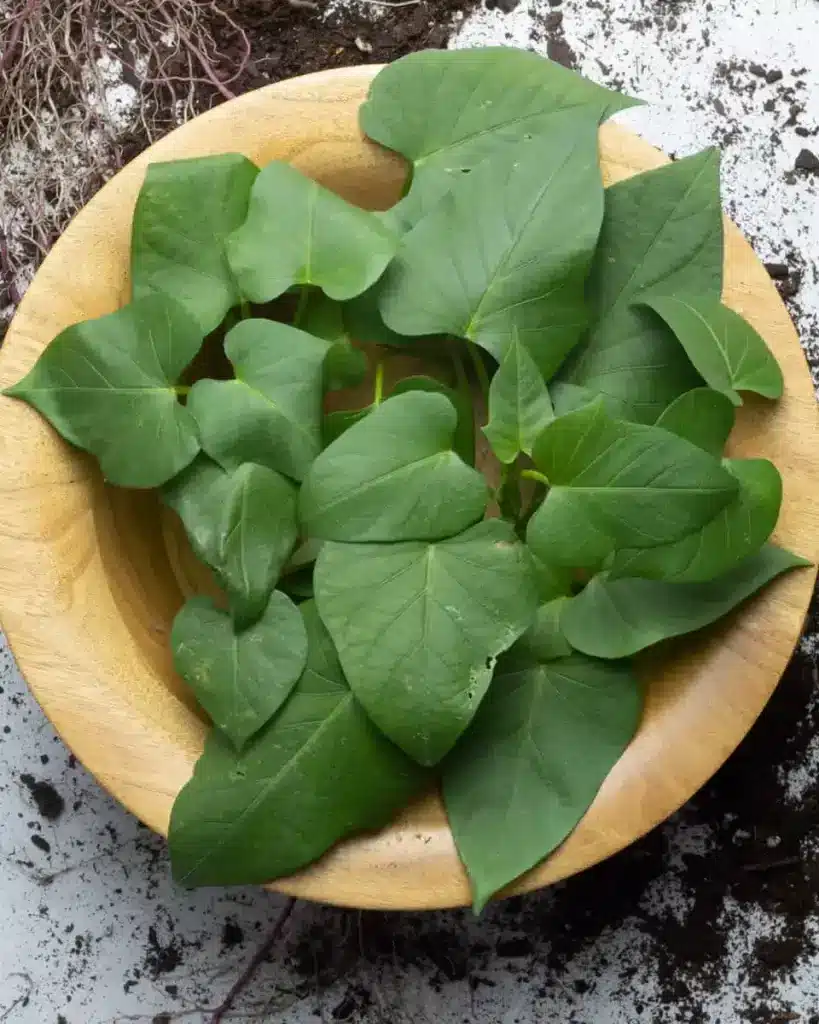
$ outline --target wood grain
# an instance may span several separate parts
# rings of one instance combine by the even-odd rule
[[[166,833],[173,798],[189,776],[204,739],[205,724],[172,669],[167,642],[170,623],[182,597],[171,565],[179,567],[178,537],[170,537],[154,495],[106,489],[87,457],[69,449],[31,408],[3,397],[0,404],[0,603],[2,623],[26,680],[66,743],[108,790],[155,831]],[[0,384],[19,380],[58,331],[74,322],[110,312],[128,300],[129,220],[147,162],[235,150],[260,163],[282,158],[359,204],[382,209],[396,199],[403,175],[401,161],[360,138],[356,112],[375,67],[321,73],[272,86],[223,105],[169,135],[119,173],[76,218],[46,260],[25,297],[0,354]],[[635,840],[678,808],[709,778],[741,740],[772,694],[799,635],[814,583],[814,571],[801,570],[782,579],[713,632],[676,644],[674,658],[655,662],[648,672],[648,704],[643,724],[580,826],[558,852],[509,891],[525,892],[582,870]],[[787,393],[778,405],[750,400],[742,410],[732,443],[735,454],[771,457],[783,473],[785,498],[776,539],[813,560],[819,555],[819,516],[812,493],[817,463],[817,411],[811,381],[793,326],[764,269],[736,228],[727,224],[725,299],[762,333],[783,365]],[[315,866],[275,885],[284,892],[340,905],[398,909],[444,907],[469,903],[468,887],[437,797],[432,795],[411,807],[385,832],[343,843]],[[666,162],[663,155],[625,130],[609,125],[601,131],[601,158],[609,182]]]

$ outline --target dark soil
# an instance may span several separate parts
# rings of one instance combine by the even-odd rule
[[[251,39],[253,50],[248,68],[240,80],[230,87],[238,93],[286,78],[331,68],[372,63],[386,63],[419,49],[444,47],[449,39],[453,24],[478,4],[478,0],[424,0],[412,6],[376,9],[363,3],[359,13],[344,12],[324,18],[321,11],[306,7],[292,7],[284,0],[272,4],[267,0],[240,0],[233,15]],[[236,37],[227,37],[222,43],[231,63],[238,62],[241,56]],[[214,32],[222,30],[214,24]]]

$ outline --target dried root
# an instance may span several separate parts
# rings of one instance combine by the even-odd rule
[[[122,163],[159,136],[223,98],[233,98],[231,86],[244,73],[251,56],[250,40],[232,14],[232,0],[0,0],[0,335],[39,262],[77,210]]]

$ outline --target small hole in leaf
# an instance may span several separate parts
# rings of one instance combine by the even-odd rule
[[[242,768],[235,768],[230,772],[231,779],[235,781],[242,780],[246,778],[246,771]]]

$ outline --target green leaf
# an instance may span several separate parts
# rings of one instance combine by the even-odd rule
[[[269,468],[248,462],[228,472],[203,455],[164,489],[163,499],[181,518],[195,554],[213,569],[220,584],[228,593],[236,623],[241,626],[253,621],[263,612],[273,588],[297,541],[296,489],[290,482]]]
[[[443,796],[456,845],[471,881],[474,911],[481,912],[491,896],[542,860],[567,838],[589,808],[602,784],[636,732],[642,712],[642,688],[627,666],[600,662],[578,655],[552,660],[516,646],[500,659],[493,684],[470,730],[443,765]]]
[[[380,734],[370,722],[346,684],[334,650],[311,601],[300,606],[309,639],[308,663],[286,705],[240,756],[216,731],[211,734],[191,779],[178,796],[172,811],[169,839],[174,877],[187,886],[262,883],[293,872],[316,859],[338,840],[357,831],[380,828],[426,783],[428,776]]]
[[[304,624],[297,608],[287,596],[277,591],[272,594],[263,614],[255,624],[238,633],[229,616],[215,608],[209,598],[197,597],[188,601],[174,619],[171,639],[175,667],[219,729],[238,750],[278,711],[302,673],[307,659],[308,642]]]
[[[344,410],[336,410],[328,413],[324,416],[322,428],[322,440],[325,447],[329,446],[351,427],[367,416],[372,410],[373,406],[369,405],[360,409]]]
[[[751,391],[772,399],[781,398],[783,391],[783,378],[781,369],[766,343],[754,328],[737,313],[723,305],[717,298],[675,294],[666,296],[649,296],[644,303],[659,315],[673,331],[695,368],[710,387],[725,394],[736,406],[742,403],[738,391]]]
[[[514,654],[521,658],[533,661],[542,662],[570,656],[573,652],[562,631],[561,622],[562,611],[568,597],[562,596],[546,602],[539,607],[532,624],[516,642],[511,651],[503,657],[508,658]]]
[[[254,302],[267,302],[282,294],[293,285],[315,285],[336,301],[350,299],[366,290],[380,277],[395,252],[397,237],[376,215],[352,205],[285,163],[273,161],[261,170],[251,191],[247,221],[228,238],[227,249],[230,266],[244,294]]]
[[[412,163],[410,195],[387,215],[404,230],[429,211],[459,176],[501,150],[512,150],[533,136],[550,136],[554,129],[554,120],[567,111],[596,123],[621,110],[634,105],[637,101],[603,88],[577,74],[531,52],[508,47],[490,47],[456,51],[428,50],[414,53],[386,66],[374,79],[367,99],[358,112],[362,129],[373,140],[404,155]]]
[[[489,685],[496,658],[529,626],[538,604],[528,553],[516,537],[511,525],[499,520],[486,520],[457,536],[437,543],[408,543],[373,545],[325,544],[315,567],[316,598],[320,614],[333,638],[351,688],[378,727],[417,761],[431,766],[443,757],[468,725]]]
[[[236,379],[229,381],[200,380],[192,388],[187,404],[198,425],[202,446],[209,456],[228,470],[249,461],[264,465],[298,481],[302,478],[321,447],[323,365],[328,346],[326,342],[282,323],[261,319],[249,319],[241,322],[228,333],[224,349],[235,369]]]
[[[398,334],[385,325],[378,308],[379,283],[358,296],[343,304],[343,317],[345,328],[350,338],[361,343],[387,345],[393,347],[401,347],[415,343],[417,339],[408,338]]]
[[[775,528],[782,500],[782,480],[775,466],[765,459],[725,460],[724,467],[738,480],[739,488],[736,498],[700,530],[669,546],[620,551],[615,556],[609,571],[609,578],[636,576],[680,582],[694,582],[710,580],[724,574],[761,548]]]
[[[561,565],[551,564],[539,558],[534,552],[530,552],[534,571],[534,575],[539,601],[544,602],[550,602],[559,597],[567,596],[572,593],[573,574],[571,568]]]
[[[466,465],[451,449],[458,419],[453,404],[441,395],[419,391],[390,398],[348,429],[317,457],[306,477],[300,495],[300,518],[308,535],[327,540],[361,542],[436,540],[459,532],[483,517],[489,493],[483,475]]]
[[[561,622],[565,636],[574,648],[592,656],[607,658],[627,657],[663,640],[695,631],[716,621],[779,575],[794,568],[810,565],[808,561],[770,543],[725,575],[709,582],[689,583],[666,582],[643,579],[608,579],[605,574],[595,577],[582,592],[565,605]]]
[[[546,384],[538,367],[515,333],[499,368],[492,379],[489,391],[489,421],[483,430],[497,458],[504,464],[512,463],[520,453],[531,455],[534,442],[548,422],[554,419],[554,413]]]
[[[368,360],[365,353],[346,340],[334,342],[327,352],[324,363],[324,386],[326,391],[335,391],[355,387],[363,383],[367,375],[368,367]]]
[[[623,415],[651,424],[668,404],[684,392],[702,383],[672,332],[648,310],[638,305],[649,291],[692,294],[718,299],[722,288],[723,234],[719,187],[719,157],[714,149],[631,178],[606,189],[605,217],[586,293],[592,306],[593,328],[560,373],[560,380],[602,393],[618,404]],[[556,392],[553,396],[558,412],[565,412]]]
[[[368,362],[365,353],[352,345],[344,323],[343,304],[330,299],[318,289],[309,289],[304,306],[300,306],[295,327],[330,343],[324,362],[324,387],[326,391],[335,391],[355,387],[363,382],[367,374]]]
[[[131,274],[133,297],[137,299],[158,290],[176,300],[199,322],[203,334],[210,333],[219,325],[230,308],[239,304],[242,297],[228,265],[225,250],[225,238],[245,221],[252,186],[259,169],[243,155],[222,154],[212,156],[149,164],[135,207],[131,243]]]
[[[707,388],[696,388],[683,394],[668,406],[657,419],[656,425],[686,439],[714,456],[721,456],[734,425],[735,417],[735,407],[723,393]]]
[[[159,294],[140,299],[109,315],[67,327],[47,347],[29,374],[4,393],[27,402],[39,411],[66,440],[96,456],[104,476],[112,485],[147,489],[160,486],[191,462],[199,450],[194,419],[178,399],[177,382],[202,345],[202,330],[179,305]]]
[[[380,285],[379,309],[387,326],[403,335],[446,333],[474,341],[501,362],[516,330],[547,379],[557,368],[588,324],[584,288],[603,216],[603,191],[598,162],[596,122],[567,115],[546,138],[534,138],[511,151],[501,153],[461,178],[439,205],[403,238],[397,254]]]
[[[539,558],[559,565],[592,566],[616,547],[650,547],[671,543],[702,527],[732,500],[739,488],[735,479],[715,458],[689,442],[661,428],[610,418],[601,401],[556,419],[544,429],[534,447],[534,462],[549,481],[550,489],[546,499],[530,521],[526,539]]]
[[[466,464],[472,466],[475,461],[475,420],[473,402],[471,393],[453,389],[437,379],[424,375],[406,377],[397,382],[391,394],[395,395],[418,391],[438,393],[447,396],[457,411],[457,424],[452,444],[453,449]]]

